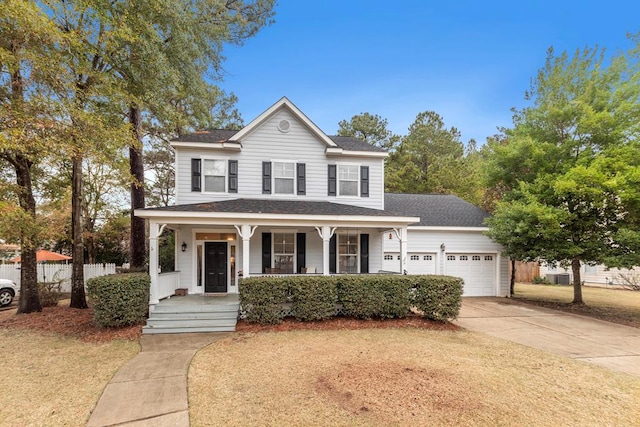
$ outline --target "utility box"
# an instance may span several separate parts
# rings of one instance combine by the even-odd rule
[[[570,285],[571,281],[571,277],[570,273],[559,273],[557,274],[546,274],[546,278],[551,284],[562,285]]]

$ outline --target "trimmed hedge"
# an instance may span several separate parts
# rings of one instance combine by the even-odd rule
[[[99,327],[120,327],[138,324],[145,321],[148,311],[150,276],[145,273],[125,273],[109,275],[93,278],[87,281],[87,291],[89,299],[94,309],[94,320]]]
[[[456,318],[459,312],[463,287],[463,279],[447,276],[425,275],[367,275],[303,276],[292,275],[280,277],[252,277],[240,280],[240,297],[246,321],[267,324],[280,323],[287,313],[285,307],[291,305],[291,315],[302,321],[319,320],[335,316],[341,307],[343,315],[366,319],[373,318],[401,318],[407,316],[413,306],[429,319],[443,321]]]

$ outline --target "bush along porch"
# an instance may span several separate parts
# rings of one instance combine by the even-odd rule
[[[331,276],[250,277],[240,282],[240,299],[242,316],[249,322],[268,324],[280,323],[285,317],[291,316],[301,321],[310,321],[326,319],[340,315],[364,319],[377,318],[404,318],[414,309],[428,319],[445,322],[456,318],[459,313],[464,283],[461,278],[438,275],[337,275]]]

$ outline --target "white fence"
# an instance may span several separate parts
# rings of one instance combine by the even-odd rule
[[[50,282],[62,280],[62,292],[71,292],[72,264],[39,263],[37,268],[38,278],[38,282]],[[116,273],[116,268],[115,264],[84,264],[84,278],[85,282],[91,278]],[[20,263],[14,264],[4,264],[0,265],[0,278],[9,279],[20,285]]]
[[[162,299],[174,295],[176,290],[179,285],[180,272],[167,272],[159,274],[158,281],[158,294],[157,299]]]

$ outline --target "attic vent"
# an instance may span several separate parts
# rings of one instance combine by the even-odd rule
[[[278,130],[281,132],[286,133],[290,131],[291,126],[289,121],[282,119],[284,120],[280,120],[277,126]]]

